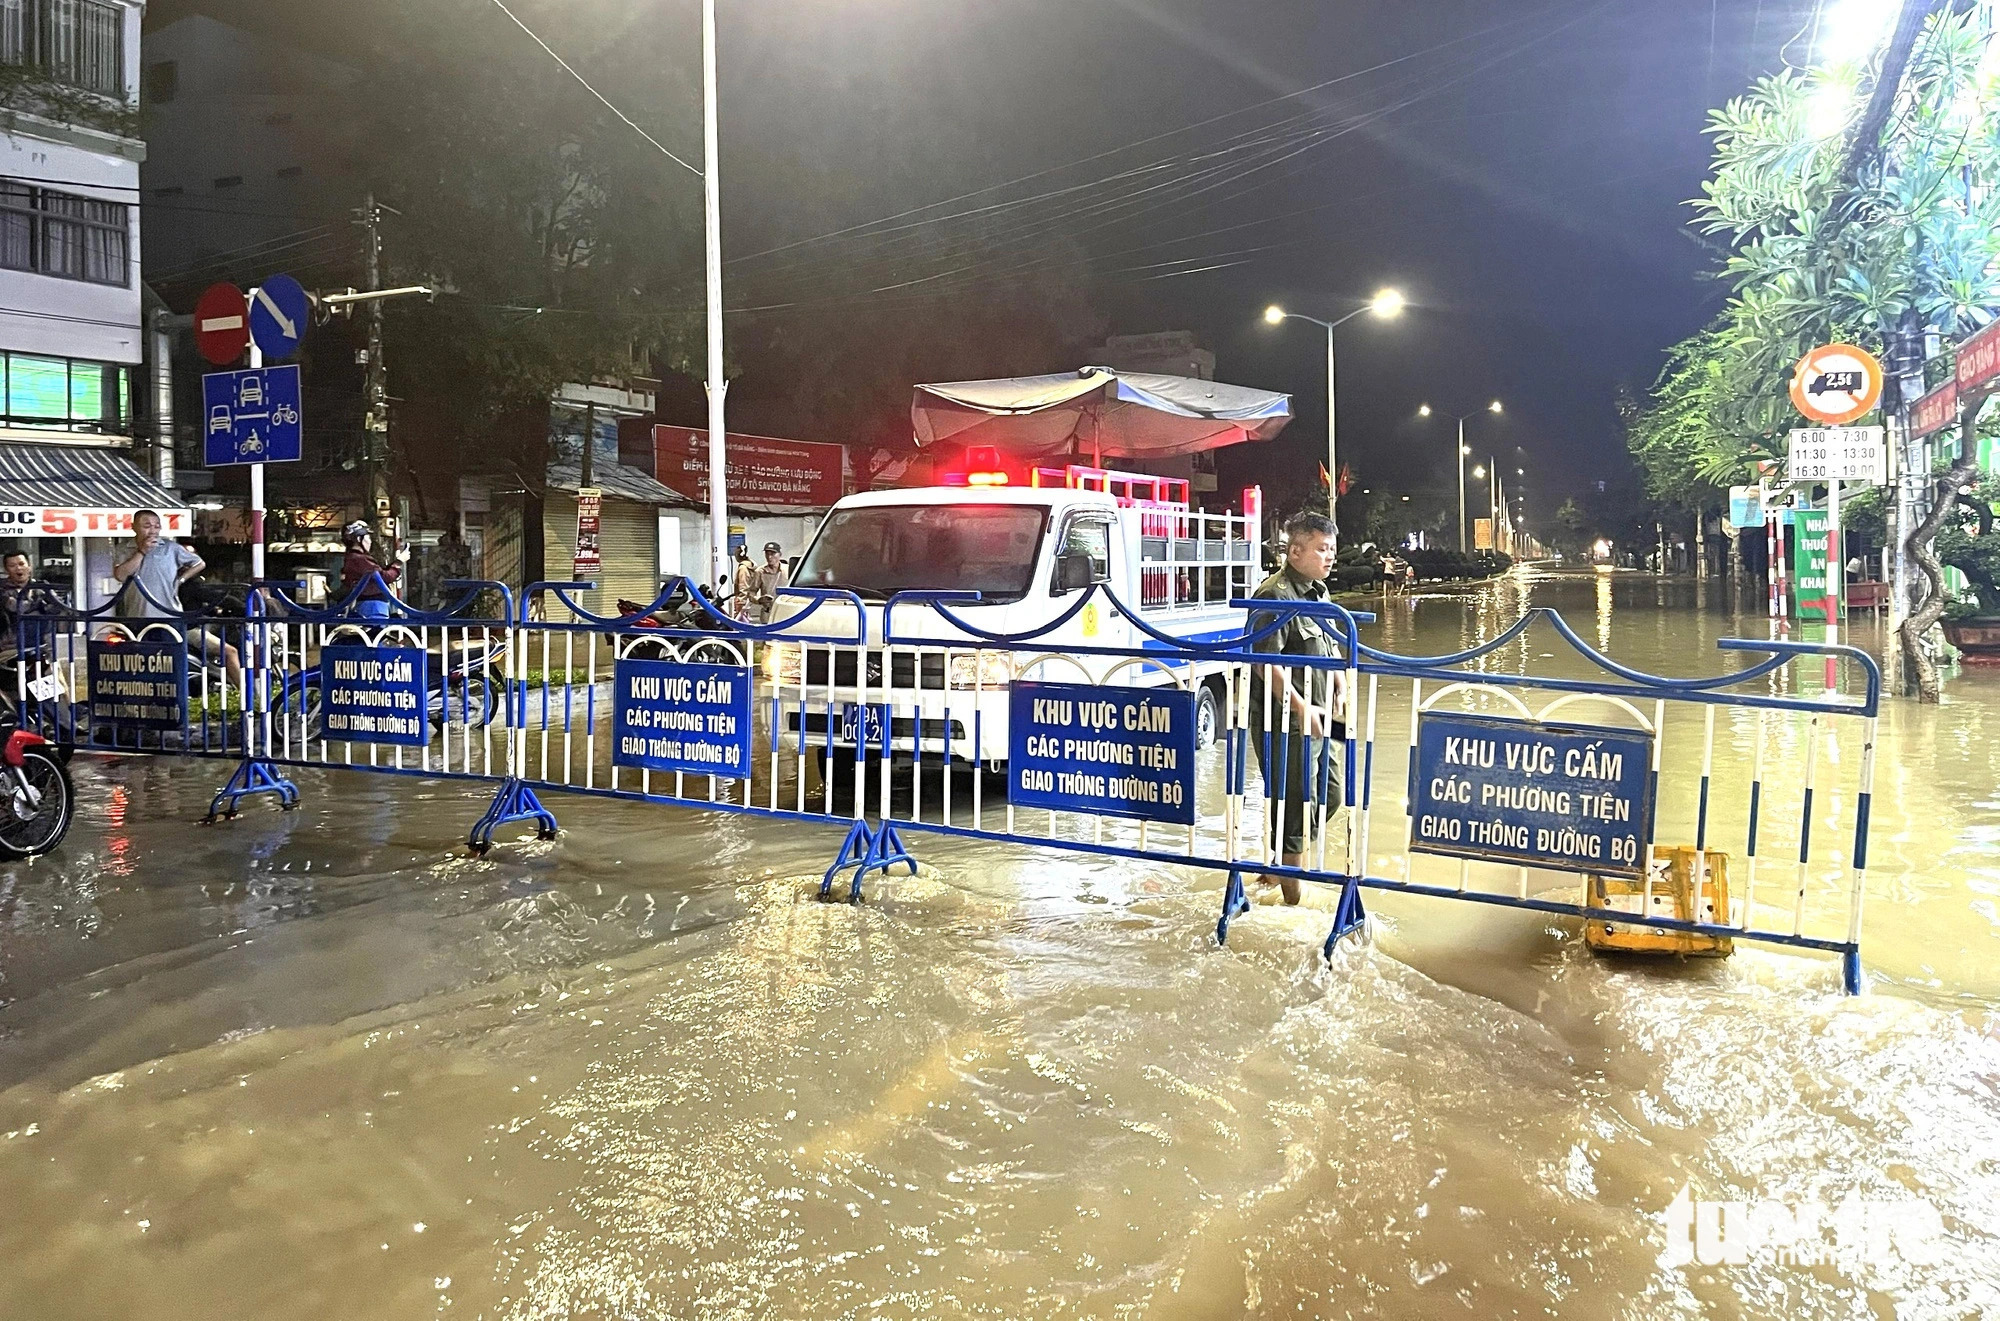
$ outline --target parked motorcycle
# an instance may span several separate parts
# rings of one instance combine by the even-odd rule
[[[16,729],[9,733],[0,749],[0,773],[4,773],[5,796],[0,796],[0,854],[21,857],[45,854],[60,845],[68,830],[74,814],[74,788],[67,769],[68,751],[29,731]]]

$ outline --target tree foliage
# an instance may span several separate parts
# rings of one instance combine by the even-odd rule
[[[398,212],[387,220],[389,284],[425,282],[442,291],[436,301],[397,305],[389,319],[392,389],[427,440],[488,460],[495,432],[517,435],[534,452],[552,393],[565,382],[689,366],[700,353],[700,180],[620,121],[484,0],[430,0],[421,6],[370,0],[363,29],[373,38],[357,100],[373,148],[364,171],[378,198]],[[613,0],[528,1],[518,12],[609,92],[627,114],[677,141],[700,110],[684,74],[689,52],[640,8]],[[539,468],[539,452],[508,456],[531,471]]]
[[[1654,494],[1667,498],[1696,481],[1718,485],[1754,480],[1756,462],[1782,458],[1786,434],[1798,421],[1786,393],[1796,360],[1816,344],[1850,341],[1881,353],[1898,332],[1913,327],[1956,338],[1988,321],[2000,305],[2000,61],[1992,57],[1990,18],[1984,7],[1935,14],[1919,38],[1879,142],[1855,178],[1844,177],[1843,167],[1873,68],[1833,64],[1766,78],[1709,117],[1715,150],[1711,177],[1694,203],[1697,228],[1728,248],[1717,274],[1732,294],[1712,325],[1673,348],[1648,403],[1628,417],[1628,442]]]

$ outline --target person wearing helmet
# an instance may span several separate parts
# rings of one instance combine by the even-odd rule
[[[345,550],[342,573],[341,595],[343,600],[353,599],[359,605],[359,613],[372,616],[384,615],[390,595],[382,584],[395,583],[403,572],[400,564],[383,565],[372,556],[372,530],[365,521],[357,520],[348,524],[343,531]],[[379,575],[380,582],[371,580],[371,575]],[[398,556],[399,561],[407,557],[406,552]],[[356,588],[361,589],[357,598]]]
[[[766,543],[763,548],[764,563],[757,571],[757,618],[759,622],[771,623],[777,610],[775,596],[787,583],[789,571],[784,559],[782,546],[775,541]]]
[[[736,619],[746,622],[761,622],[761,608],[757,605],[758,579],[756,566],[751,562],[746,547],[738,546],[734,551],[733,576],[730,605],[732,614]]]

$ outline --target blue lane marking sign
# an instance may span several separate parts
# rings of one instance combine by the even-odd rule
[[[698,664],[623,658],[615,663],[613,762],[617,765],[660,771],[677,771],[737,778],[747,777],[751,764],[751,678],[747,667]]]
[[[302,431],[299,367],[291,365],[203,375],[204,408],[201,421],[206,465],[210,467],[296,461],[301,457]]]
[[[179,729],[185,723],[188,687],[188,652],[183,640],[91,641],[87,649],[90,712],[93,726],[147,729]]]
[[[430,733],[426,700],[428,654],[421,648],[381,648],[349,645],[324,647],[320,656],[321,715],[326,740],[419,746],[429,743]]]
[[[1428,712],[1421,717],[1411,793],[1412,849],[1418,852],[1575,872],[1639,877],[1650,836],[1652,735],[1641,731]]]
[[[267,358],[282,359],[294,355],[310,323],[311,300],[298,281],[287,275],[277,275],[266,280],[252,292],[248,300],[249,329],[252,340]]]
[[[1009,795],[1016,805],[1189,825],[1195,821],[1195,751],[1196,693],[1174,688],[1147,688],[1016,681],[1010,691],[1009,750]]]

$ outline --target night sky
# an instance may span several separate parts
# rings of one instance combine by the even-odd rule
[[[1295,490],[1312,481],[1325,430],[1323,333],[1308,324],[1264,325],[1268,302],[1332,320],[1387,284],[1412,300],[1400,322],[1359,318],[1340,331],[1342,449],[1363,482],[1442,486],[1451,455],[1447,416],[1504,399],[1507,417],[1472,422],[1475,450],[1524,451],[1532,513],[1590,482],[1628,473],[1614,407],[1617,388],[1645,389],[1669,344],[1700,327],[1721,303],[1714,254],[1685,228],[1708,161],[1705,112],[1810,48],[1815,0],[1566,0],[1554,4],[1419,0],[1405,5],[1222,0],[720,0],[724,218],[732,308],[792,300],[943,309],[1055,265],[1110,333],[1190,329],[1218,356],[1221,379],[1293,393],[1298,417],[1286,434],[1230,472]],[[153,25],[194,10],[267,25],[308,6],[155,0]],[[698,105],[679,124],[666,112],[648,124],[671,149],[699,160]],[[696,9],[688,0],[632,0],[636,9],[697,41]],[[892,228],[756,254],[917,208]],[[527,40],[500,18],[467,42]]]
[[[792,96],[734,96],[725,127],[762,141],[796,134],[828,153],[845,149],[853,110],[899,94],[931,100],[939,131],[899,142],[868,168],[894,172],[895,202],[928,201],[1090,155],[1396,59],[1404,62],[1287,103],[1054,176],[1068,185],[1313,106],[1331,123],[1368,118],[1259,177],[1144,217],[1143,231],[1091,236],[1098,271],[1097,296],[1116,333],[1191,328],[1218,357],[1223,379],[1294,393],[1298,420],[1256,465],[1270,478],[1308,474],[1324,445],[1324,335],[1306,323],[1270,329],[1258,316],[1269,301],[1331,320],[1384,284],[1403,289],[1414,305],[1399,323],[1360,318],[1340,331],[1342,448],[1364,480],[1442,478],[1451,452],[1442,416],[1505,400],[1505,423],[1472,422],[1474,448],[1523,446],[1534,501],[1625,470],[1614,389],[1649,385],[1666,346],[1699,327],[1721,303],[1709,253],[1684,226],[1708,162],[1704,113],[1770,69],[1813,17],[1809,3],[1650,3],[1331,5],[1292,0],[1229,5],[1208,0],[1010,0],[967,7],[868,0],[812,6],[810,27],[749,33],[725,20],[723,43],[751,41],[760,67],[798,70]],[[845,67],[851,83],[798,92],[827,67]],[[1413,417],[1420,400],[1437,410],[1427,424]],[[869,218],[840,212],[823,229]],[[1155,272],[1108,273],[1178,260]]]

